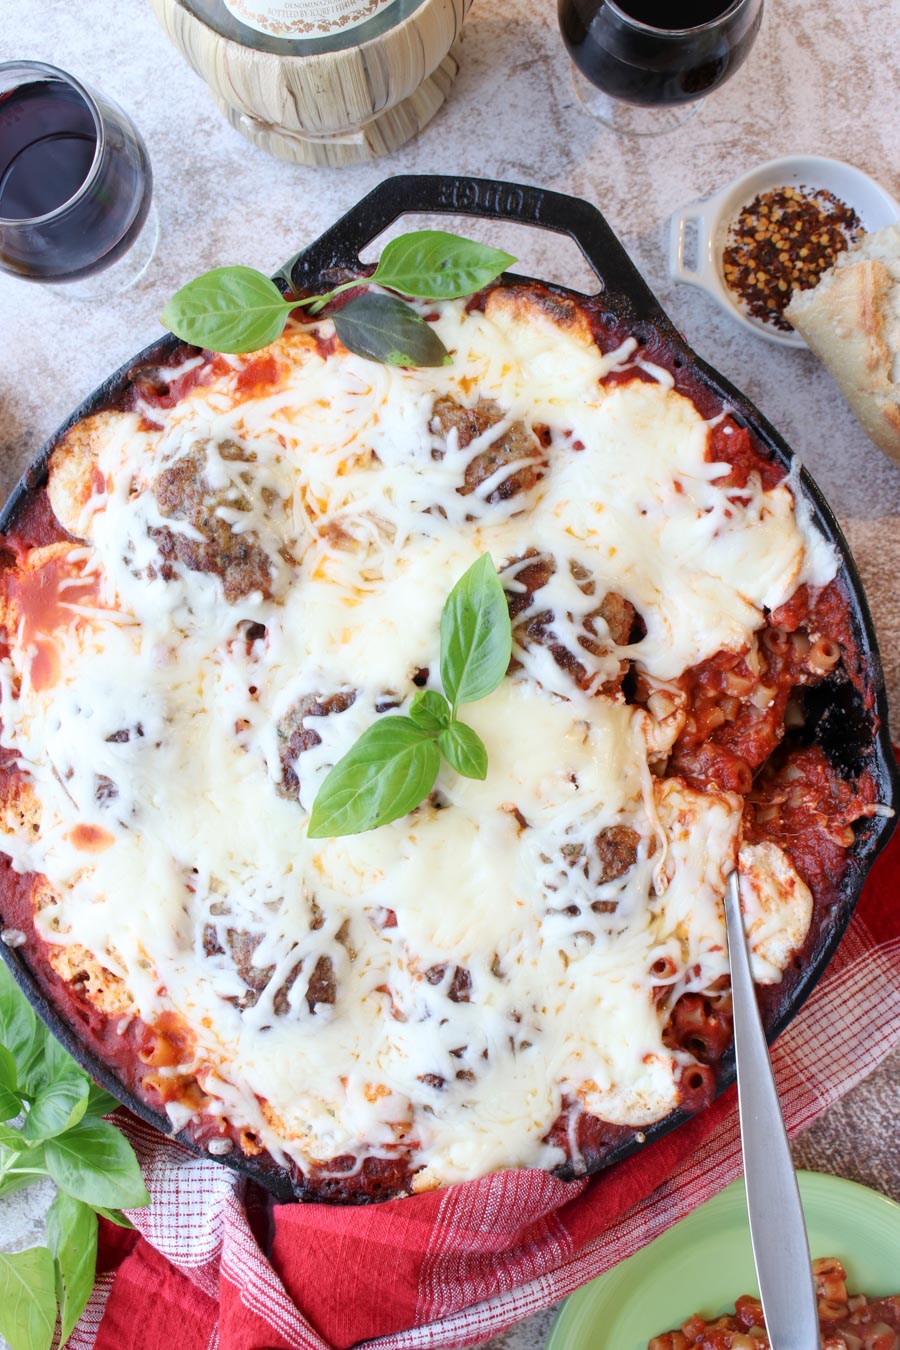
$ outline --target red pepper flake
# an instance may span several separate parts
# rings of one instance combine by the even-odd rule
[[[863,230],[855,211],[826,190],[798,187],[779,187],[757,196],[732,223],[723,256],[724,281],[739,298],[749,314],[783,331],[794,331],[782,316],[794,290],[806,290],[816,285],[823,273],[833,265],[838,255],[858,239]]]

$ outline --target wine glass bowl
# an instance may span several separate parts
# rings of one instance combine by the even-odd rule
[[[152,171],[144,142],[131,120],[116,104],[56,67],[39,62],[14,61],[0,64],[0,269],[27,280],[60,285],[67,293],[86,298],[111,289],[119,291],[142,275],[155,247],[158,228],[152,208]],[[102,272],[103,285],[85,281]]]
[[[695,0],[675,6],[665,0],[559,0],[558,12],[561,35],[574,64],[573,77],[577,95],[587,111],[613,129],[630,135],[659,134],[684,124],[699,108],[704,98],[734,74],[747,58],[760,26],[764,0]]]

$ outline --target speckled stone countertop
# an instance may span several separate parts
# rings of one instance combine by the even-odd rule
[[[552,0],[476,0],[464,31],[461,71],[447,103],[417,140],[386,160],[346,170],[310,169],[280,163],[246,143],[218,114],[205,87],[170,46],[147,4],[134,0],[3,0],[0,59],[33,58],[57,64],[109,94],[131,113],[146,139],[154,169],[162,241],[145,279],[118,299],[78,304],[39,286],[0,274],[0,490],[4,495],[47,436],[101,379],[161,332],[157,317],[171,291],[204,268],[239,261],[271,272],[383,178],[403,172],[463,172],[549,187],[590,199],[601,208],[663,304],[696,349],[757,403],[815,475],[850,539],[873,609],[895,708],[900,706],[900,472],[867,441],[826,372],[808,352],[780,349],[744,331],[699,291],[669,282],[666,262],[668,217],[681,203],[707,195],[758,162],[790,153],[823,154],[850,161],[900,198],[900,3],[896,0],[769,1],[756,47],[742,69],[681,133],[636,141],[617,138],[583,113],[574,96]],[[880,1069],[822,1117],[794,1146],[798,1163],[858,1179],[900,1199],[896,1123],[900,1116],[900,1051],[896,1050]],[[588,274],[573,245],[537,231],[477,224],[465,229],[510,249],[527,273],[591,290]],[[31,1245],[41,1229],[41,1196],[29,1190],[0,1205],[0,1249]],[[552,1312],[532,1318],[492,1343],[508,1350],[537,1350],[547,1336]]]

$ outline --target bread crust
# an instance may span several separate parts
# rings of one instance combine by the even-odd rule
[[[813,290],[795,293],[784,314],[831,373],[868,437],[888,456],[900,463],[900,308],[900,226],[892,226],[864,237],[860,245],[844,254]]]

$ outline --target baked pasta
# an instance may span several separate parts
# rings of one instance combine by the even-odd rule
[[[848,1292],[846,1272],[840,1260],[829,1257],[815,1260],[812,1265],[818,1312],[822,1350],[897,1350],[900,1343],[900,1294],[878,1299]],[[734,1312],[709,1320],[696,1313],[679,1328],[651,1338],[647,1350],[771,1350],[760,1301],[749,1295],[743,1295],[736,1300]]]
[[[677,358],[584,302],[537,284],[494,286],[471,300],[419,305],[453,357],[439,370],[384,367],[347,352],[328,318],[294,322],[264,353],[232,358],[180,346],[164,367],[136,367],[116,404],[74,425],[52,452],[47,486],[32,494],[6,539],[2,578],[3,930],[73,1027],[138,1097],[215,1158],[253,1157],[308,1197],[360,1202],[431,1189],[508,1167],[534,1166],[578,1176],[656,1122],[709,1101],[731,1034],[722,898],[727,874],[739,864],[755,975],[761,986],[786,991],[827,927],[858,820],[880,810],[870,774],[841,778],[820,749],[785,729],[801,727],[807,690],[840,677],[866,689],[833,548],[817,531],[797,487]],[[484,783],[442,769],[433,794],[408,816],[364,835],[308,840],[305,825],[322,778],[373,721],[403,712],[418,689],[438,686],[439,614],[452,583],[484,552],[493,557],[509,601],[514,654],[501,687],[465,714],[489,750]]]

